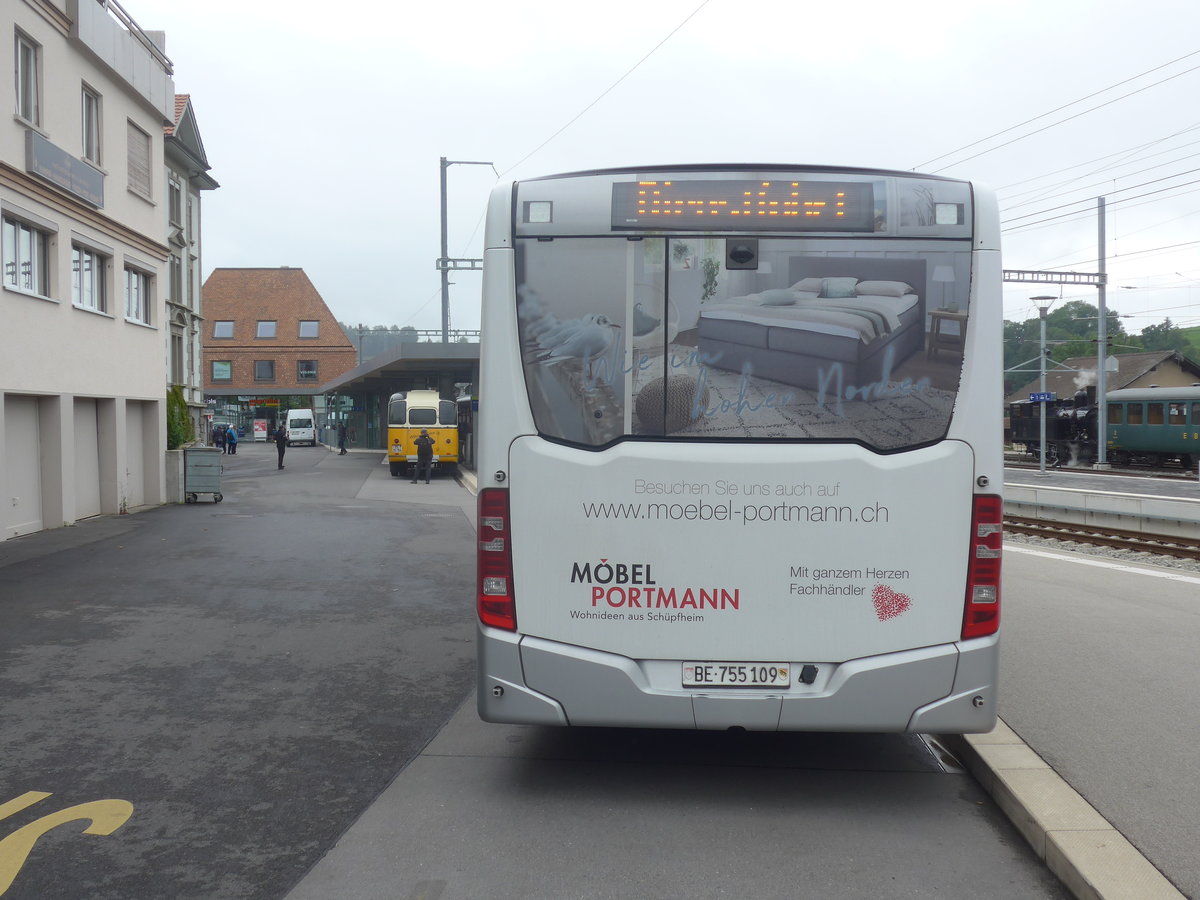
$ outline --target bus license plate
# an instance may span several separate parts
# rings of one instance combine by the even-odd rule
[[[788,686],[790,681],[788,664],[772,663],[727,662],[684,662],[682,668],[682,682],[684,687],[769,687]]]

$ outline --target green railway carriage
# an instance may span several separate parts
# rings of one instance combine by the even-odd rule
[[[1108,458],[1115,466],[1137,461],[1151,462],[1159,465],[1176,458],[1184,468],[1191,469],[1200,458],[1200,384],[1188,387],[1172,388],[1155,387],[1116,390],[1106,394],[1106,445]]]

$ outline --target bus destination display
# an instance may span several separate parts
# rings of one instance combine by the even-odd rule
[[[864,182],[805,181],[786,179],[774,180],[745,179],[708,181],[676,180],[621,182],[612,185],[612,226],[617,229],[642,228],[660,228],[690,230],[747,230],[873,232],[876,212],[872,184]]]

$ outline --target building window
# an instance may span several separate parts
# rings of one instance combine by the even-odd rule
[[[213,382],[220,382],[232,381],[232,360],[213,360],[211,363],[211,377]]]
[[[184,342],[182,329],[178,327],[172,327],[170,347],[170,356],[171,378],[173,384],[185,385],[184,368]]]
[[[183,287],[183,263],[179,255],[173,253],[169,259],[169,279],[170,299],[177,304],[186,306]]]
[[[168,206],[169,222],[179,228],[183,228],[183,188],[180,179],[173,172],[168,175]]]
[[[49,234],[24,222],[4,217],[3,222],[3,246],[4,286],[43,296],[49,296]]]
[[[101,141],[100,96],[96,92],[85,86],[82,90],[82,140],[83,158],[96,166],[101,166]]]
[[[128,185],[130,190],[148,199],[152,198],[151,157],[151,147],[150,136],[130,120],[127,127],[128,155]]]
[[[131,268],[125,268],[125,292],[126,308],[125,313],[126,319],[147,325],[151,324],[150,310],[151,294],[151,276],[144,272]]]
[[[18,32],[16,36],[15,56],[16,68],[15,76],[16,84],[16,111],[18,117],[35,126],[40,126],[39,45],[24,35]]]
[[[234,336],[234,320],[215,320],[213,326],[213,339],[232,339]]]
[[[301,382],[314,382],[318,380],[318,362],[315,360],[300,360],[297,364],[297,380]]]
[[[320,325],[319,321],[313,320],[301,320],[299,323],[299,338],[309,338],[314,339],[319,338],[320,332]]]
[[[276,338],[276,321],[272,320],[257,321],[257,327],[256,338]]]
[[[91,249],[74,244],[72,252],[72,301],[75,306],[100,312],[108,312],[106,285],[107,258]]]
[[[254,360],[254,375],[255,381],[264,382],[270,382],[275,380],[275,364],[273,360]]]

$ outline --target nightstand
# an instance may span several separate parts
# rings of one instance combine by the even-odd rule
[[[944,349],[963,354],[965,335],[965,329],[968,316],[966,312],[942,308],[930,311],[930,329],[927,345],[927,358],[936,358],[938,349]],[[943,323],[957,323],[957,330],[948,332],[942,330]]]

